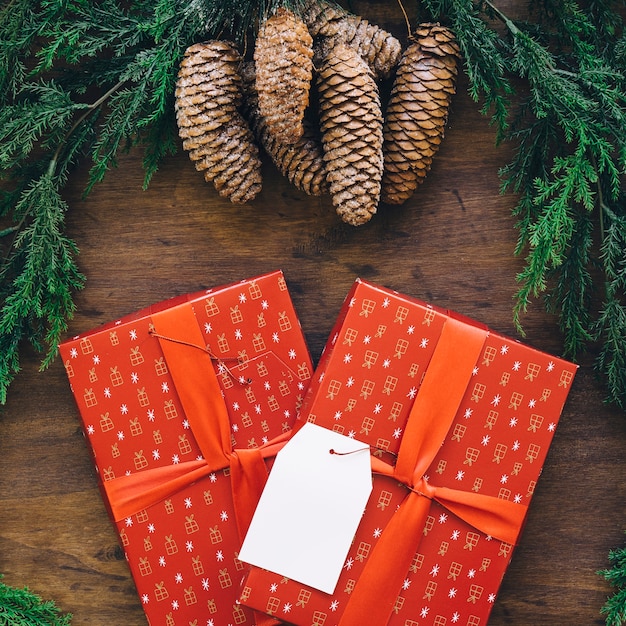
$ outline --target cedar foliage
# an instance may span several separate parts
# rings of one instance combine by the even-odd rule
[[[0,626],[70,626],[72,614],[62,614],[54,602],[49,600],[44,600],[26,588],[20,589],[8,586],[0,581]]]
[[[50,363],[74,309],[73,293],[85,284],[77,263],[77,246],[64,235],[64,219],[68,209],[61,194],[75,163],[84,158],[91,163],[86,193],[116,165],[116,154],[135,145],[143,148],[146,187],[163,157],[177,149],[174,91],[180,61],[187,46],[213,38],[229,38],[248,51],[260,24],[281,5],[303,16],[317,0],[135,0],[125,2],[76,0],[10,0],[0,8],[0,178],[4,179],[0,200],[0,253],[0,403],[5,401],[8,386],[19,369],[19,348],[26,340],[45,353],[42,368]],[[515,214],[519,236],[515,253],[525,258],[512,315],[522,333],[524,312],[538,298],[555,314],[564,336],[565,356],[574,359],[592,345],[598,346],[597,368],[606,381],[607,400],[626,409],[626,211],[623,178],[626,162],[626,40],[620,13],[624,4],[615,0],[533,0],[527,20],[513,20],[486,0],[415,0],[420,21],[440,22],[454,32],[461,52],[460,70],[467,75],[470,95],[496,128],[496,142],[514,141],[515,157],[501,168],[502,191],[516,193]],[[592,295],[600,294],[600,310],[591,309]]]
[[[605,623],[609,626],[621,626],[626,624],[626,546],[614,549],[609,552],[609,561],[610,567],[599,571],[598,574],[602,577],[614,588],[614,592],[608,597],[606,602],[600,611],[605,617]]]

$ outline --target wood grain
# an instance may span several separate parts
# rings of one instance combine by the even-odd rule
[[[512,255],[517,236],[511,211],[516,198],[499,194],[498,168],[508,162],[510,146],[495,147],[493,130],[467,94],[467,83],[462,77],[453,103],[446,136],[426,181],[405,207],[383,207],[369,224],[356,228],[340,223],[328,198],[308,198],[291,187],[267,160],[264,165],[264,190],[250,206],[238,207],[220,199],[182,152],[166,161],[147,191],[142,191],[141,152],[121,156],[119,166],[86,199],[81,196],[87,169],[78,169],[65,195],[71,207],[67,223],[68,233],[80,246],[80,267],[87,277],[87,287],[76,296],[77,312],[69,333],[76,334],[165,298],[234,281],[278,268],[283,269],[313,357],[317,360],[345,295],[358,276],[475,318],[517,339],[512,319],[512,300],[522,260]],[[38,372],[39,356],[25,349],[22,360],[23,370],[10,390],[7,405],[0,409],[0,569],[7,584],[29,587],[74,614],[74,624],[141,626],[146,622],[115,534],[105,512],[62,364],[57,360],[46,372]],[[595,572],[607,565],[607,551],[623,543],[626,524],[626,415],[603,403],[604,390],[591,369],[592,353],[582,363],[534,499],[528,522],[496,603],[490,624],[575,625],[603,624],[600,609],[611,589]],[[562,340],[555,323],[536,303],[524,319],[527,343],[556,355],[562,351]],[[373,21],[401,34],[405,24],[394,2],[355,2],[353,7]]]

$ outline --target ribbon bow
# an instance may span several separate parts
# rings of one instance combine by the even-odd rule
[[[267,470],[264,459],[275,455],[290,435],[286,433],[259,448],[251,449],[232,449],[229,418],[209,353],[202,349],[204,341],[191,306],[185,304],[153,314],[152,322],[192,431],[202,453],[202,459],[152,469],[105,481],[104,485],[113,517],[117,522],[154,504],[215,471],[230,467],[231,484],[239,533],[242,538],[246,532],[267,477]],[[176,342],[167,339],[175,336]]]
[[[451,317],[447,319],[408,420],[395,467],[373,457],[372,468],[374,472],[394,477],[408,487],[408,493],[380,537],[353,591],[340,621],[340,626],[353,626],[357,624],[373,624],[380,625],[388,623],[397,595],[421,540],[423,527],[434,499],[459,517],[484,533],[511,544],[516,543],[526,512],[526,507],[504,499],[456,489],[431,485],[425,478],[425,474],[438,452],[454,419],[489,331],[462,322]]]

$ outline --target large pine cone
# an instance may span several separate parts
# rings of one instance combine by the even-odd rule
[[[280,7],[275,14],[267,19],[259,30],[255,44],[254,57],[256,69],[256,86],[260,113],[265,118],[268,130],[279,141],[285,143],[295,143],[302,135],[304,114],[309,102],[309,97],[313,68],[313,42],[305,24],[290,11]]]
[[[386,111],[384,130],[384,173],[382,185],[382,201],[392,204],[401,204],[411,197],[430,169],[435,155],[443,138],[450,104],[455,88],[459,48],[451,31],[438,24],[423,24],[415,31],[414,42],[406,50],[399,64]]]
[[[234,203],[245,203],[255,198],[262,186],[261,163],[258,150],[251,131],[238,110],[241,100],[241,78],[238,71],[242,59],[234,44],[224,41],[210,41],[192,45],[186,51],[180,66],[175,93],[175,108],[180,137],[197,170],[202,171],[206,180],[213,183],[219,194]]]
[[[312,36],[319,39],[316,45],[316,63],[327,56],[331,49],[340,43],[344,43],[354,48],[370,66],[374,72],[377,79],[381,79],[389,77],[400,59],[402,51],[401,43],[388,32],[360,17],[322,0],[313,0],[308,3],[303,18]]]
[[[383,121],[378,88],[371,69],[354,48],[339,43],[327,56],[319,71],[318,82],[320,105],[320,120],[327,174],[333,204],[343,221],[356,226],[369,221],[376,211],[379,200],[383,164],[382,149],[382,127]]]
[[[255,86],[255,69],[253,61],[243,64],[241,71],[243,82],[244,104],[243,111],[257,139],[271,158],[278,169],[295,187],[309,195],[318,196],[328,193],[328,184],[326,180],[326,172],[321,143],[318,130],[304,118],[303,123],[303,135],[293,144],[282,143],[274,134],[269,131],[267,119],[261,115],[258,102],[259,98]]]

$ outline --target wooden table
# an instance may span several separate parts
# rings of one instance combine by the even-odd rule
[[[134,151],[120,158],[119,166],[85,199],[81,197],[87,168],[79,169],[68,188],[68,234],[80,245],[80,265],[87,278],[87,287],[75,297],[78,309],[68,334],[79,333],[171,296],[232,282],[278,268],[283,269],[314,360],[318,359],[344,296],[357,276],[466,314],[518,339],[512,320],[512,300],[522,260],[513,256],[517,233],[511,211],[516,198],[499,194],[498,168],[510,158],[509,146],[495,147],[493,130],[467,94],[467,80],[461,77],[449,120],[447,134],[426,181],[404,207],[382,206],[370,224],[356,228],[340,223],[328,198],[310,198],[297,191],[265,160],[263,193],[249,206],[237,207],[221,199],[182,152],[166,161],[147,191],[142,191],[141,153]],[[105,512],[61,360],[40,374],[39,356],[25,349],[22,360],[23,370],[10,390],[7,405],[0,409],[0,570],[7,585],[27,586],[75,615],[74,624],[139,626],[146,622],[114,530]],[[593,353],[583,360],[539,484],[523,536],[494,607],[491,624],[568,625],[605,623],[599,611],[611,589],[595,572],[607,565],[608,550],[623,544],[626,525],[626,415],[603,403],[604,389],[592,371]],[[555,322],[536,302],[524,319],[527,344],[559,355],[563,344]],[[360,12],[373,21],[391,11],[401,33],[401,14],[379,3],[358,3],[366,7]]]

